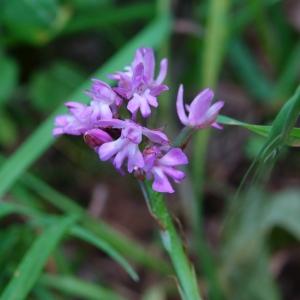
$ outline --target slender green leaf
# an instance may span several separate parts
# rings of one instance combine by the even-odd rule
[[[60,276],[48,274],[41,275],[41,278],[39,284],[46,286],[46,287],[54,289],[66,295],[88,300],[119,300],[125,299],[114,292],[97,284],[86,282],[74,277],[68,276]]]
[[[40,179],[30,174],[26,173],[21,179],[21,182],[41,196],[42,199],[44,199],[58,209],[68,214],[73,214],[82,216],[82,221],[83,227],[87,229],[94,234],[111,245],[121,253],[122,253],[133,260],[147,267],[166,274],[170,273],[169,265],[160,259],[151,255],[144,250],[139,244],[118,232],[101,220],[96,220],[87,214],[85,210],[77,204],[76,200],[71,199],[55,190]]]
[[[47,262],[49,256],[59,243],[72,224],[76,221],[73,217],[67,217],[62,219],[55,224],[46,229],[41,236],[37,237],[37,238],[22,260],[0,298],[2,300],[18,300],[27,299],[28,295],[36,283],[44,266]]]
[[[283,146],[288,143],[290,134],[295,124],[300,112],[300,85],[294,94],[285,104],[277,115],[272,125],[268,138],[259,155],[257,159],[261,162],[265,162],[268,160],[272,160],[276,157]]]
[[[135,3],[133,4],[129,4],[125,6],[121,6],[105,8],[100,11],[96,9],[90,10],[86,14],[82,13],[70,20],[70,21],[63,30],[62,34],[67,34],[87,30],[91,29],[95,29],[99,30],[101,28],[111,26],[115,24],[120,24],[124,23],[128,24],[129,22],[144,19],[151,18],[154,14],[154,5],[150,3]]]
[[[194,139],[193,150],[193,159],[192,171],[194,194],[193,225],[194,236],[196,237],[195,243],[199,254],[199,264],[203,270],[208,282],[208,297],[213,300],[220,300],[222,297],[219,281],[216,272],[217,270],[214,259],[205,238],[203,222],[203,201],[205,174],[206,159],[209,137],[209,130],[198,131]],[[229,16],[231,4],[231,0],[212,0],[207,2],[208,7],[207,20],[203,42],[203,48],[198,50],[201,62],[200,68],[201,72],[200,81],[202,87],[206,87],[215,88],[220,75],[221,69],[227,49],[230,25],[230,21]]]
[[[91,232],[79,226],[73,226],[71,229],[71,234],[78,238],[83,240],[84,241],[93,245],[106,253],[122,266],[135,282],[139,280],[139,276],[126,260],[109,244],[104,240],[100,238]]]
[[[268,201],[267,206],[265,210],[265,216],[263,219],[263,225],[262,225],[265,230],[270,230],[275,226],[279,226],[285,229],[291,233],[300,240],[300,224],[299,220],[300,212],[300,191],[295,189],[288,190],[282,191],[270,197],[270,201]]]
[[[39,127],[7,161],[2,166],[0,170],[0,196],[2,196],[11,186],[17,179],[33,162],[37,160],[40,155],[54,142],[54,139],[51,132],[53,127],[53,120],[54,116],[64,111],[63,107],[59,107],[52,116],[51,116],[43,123]],[[116,70],[121,68],[129,62],[133,55],[136,48],[143,46],[157,47],[169,33],[171,25],[170,19],[160,17],[153,22],[133,39],[101,68],[92,77],[100,78],[106,80],[106,75]],[[78,101],[87,101],[87,99],[84,95],[83,91],[87,89],[91,81],[87,81],[74,92],[69,98]]]
[[[18,76],[18,67],[15,61],[9,57],[5,56],[0,52],[0,68],[1,72],[0,83],[0,105],[3,105],[3,103],[8,101],[14,89],[17,84]]]
[[[270,133],[271,129],[271,126],[265,125],[259,125],[251,124],[239,121],[229,117],[227,116],[222,115],[218,116],[218,122],[225,125],[230,125],[242,127],[247,129],[259,135],[267,138]],[[290,146],[299,147],[300,145],[300,128],[293,128],[290,132],[287,139],[286,140],[286,144]]]
[[[125,271],[129,274],[134,281],[139,281],[139,276],[123,256],[108,243],[108,242],[96,235],[92,232],[78,225],[75,225],[70,227],[69,233],[74,236],[98,248],[103,251],[123,267]],[[0,218],[10,214],[15,213],[25,215],[33,218],[33,224],[42,225],[48,225],[57,222],[57,217],[50,216],[41,214],[34,209],[24,206],[13,203],[2,203],[1,205]]]
[[[262,102],[272,102],[272,84],[266,77],[263,72],[260,68],[259,65],[254,59],[246,46],[242,42],[237,40],[231,43],[229,52],[230,56],[231,63],[234,68],[236,75],[242,82],[246,87],[249,92],[258,100]]]

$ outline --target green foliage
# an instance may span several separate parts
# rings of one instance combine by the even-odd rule
[[[29,95],[32,101],[33,106],[39,110],[45,112],[51,112],[69,96],[73,90],[83,82],[86,76],[74,66],[72,64],[60,61],[56,61],[55,63],[48,68],[35,73],[30,83],[29,90]]]
[[[254,133],[266,138],[268,137],[271,131],[272,126],[264,125],[256,125],[243,122],[234,119],[226,116],[220,115],[218,118],[218,122],[225,125],[230,125],[242,127],[249,130]],[[286,145],[290,146],[299,147],[300,145],[300,128],[292,128],[289,132],[283,144]]]
[[[66,12],[61,11],[57,0],[43,0],[39,1],[29,0],[5,0],[2,9],[2,20],[3,24],[13,38],[19,39],[26,42],[39,44],[48,41],[54,32],[61,26],[65,18],[61,16]]]
[[[0,104],[2,107],[4,103],[8,101],[14,90],[18,82],[18,67],[16,63],[13,59],[6,56],[0,52],[0,68],[1,72],[0,85]]]
[[[26,299],[28,295],[38,279],[42,270],[47,262],[49,256],[61,240],[66,232],[75,221],[74,217],[66,217],[59,221],[55,224],[46,229],[44,233],[37,238],[31,247],[27,252],[14,273],[12,278],[2,294],[0,298],[2,300],[10,299],[12,300],[16,299],[19,300]]]
[[[38,283],[47,287],[47,288],[51,288],[56,290],[63,294],[68,296],[81,297],[82,299],[93,300],[120,300],[125,298],[118,295],[114,292],[106,288],[102,287],[98,284],[97,285],[92,283],[87,282],[77,279],[79,278],[68,276],[56,276],[48,274],[44,274]]]

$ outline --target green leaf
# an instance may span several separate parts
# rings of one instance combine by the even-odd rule
[[[222,124],[226,125],[239,126],[247,129],[259,135],[267,138],[270,133],[271,129],[271,126],[265,125],[256,125],[243,122],[239,121],[227,116],[221,115],[219,115],[217,121]],[[286,142],[287,145],[295,147],[299,147],[300,145],[300,128],[295,128],[291,129],[287,138],[285,142]]]
[[[86,13],[82,13],[74,17],[70,21],[63,30],[62,34],[67,34],[74,33],[86,30],[107,28],[108,26],[112,26],[116,24],[120,24],[124,23],[127,25],[131,22],[143,19],[150,18],[154,15],[154,5],[150,3],[135,3],[133,4],[128,4],[125,6],[121,6],[105,8],[98,10],[93,8]]]
[[[9,57],[5,56],[0,53],[0,68],[1,72],[0,81],[0,105],[3,105],[3,103],[7,102],[12,93],[16,86],[18,81],[18,67],[15,61]]]
[[[237,76],[242,82],[246,87],[249,92],[258,100],[262,102],[272,102],[272,85],[270,81],[264,75],[258,64],[254,59],[246,46],[242,42],[237,40],[231,43],[229,50],[231,62],[233,66]]]
[[[82,299],[91,300],[119,300],[125,299],[112,291],[97,284],[97,285],[92,283],[86,282],[74,277],[68,276],[60,276],[47,274],[43,274],[40,280],[39,284],[46,286],[46,287],[54,289],[66,295]]]
[[[9,31],[11,35],[23,41],[37,43],[41,43],[47,41],[49,38],[50,33],[57,24],[56,23],[59,17],[59,8],[57,0],[41,0],[37,1],[33,0],[8,0],[10,1],[5,1],[2,13],[2,20],[3,24]]]
[[[80,239],[96,247],[104,252],[122,266],[124,269],[134,281],[139,281],[139,276],[123,256],[111,245],[104,239],[98,236],[89,230],[83,227],[74,225],[70,227],[69,233],[75,237]],[[0,203],[0,218],[8,215],[14,213],[25,215],[31,217],[34,225],[45,225],[56,223],[57,217],[45,215],[29,207],[13,203]]]
[[[18,134],[17,133],[17,128],[15,122],[15,121],[5,110],[0,107],[0,144],[6,147],[8,147],[12,146],[15,142]],[[0,85],[1,87],[1,82]]]
[[[170,272],[169,265],[160,259],[151,255],[137,243],[125,236],[115,230],[103,221],[94,219],[94,218],[87,214],[85,210],[77,204],[77,201],[66,196],[55,190],[40,179],[26,172],[21,179],[22,184],[39,195],[43,199],[61,211],[67,214],[72,214],[81,216],[82,220],[82,226],[101,239],[105,241],[119,251],[134,261],[147,267],[165,274],[169,274]],[[0,202],[0,212],[3,203]],[[24,189],[21,185],[20,187]]]
[[[78,68],[69,63],[60,61],[56,61],[53,65],[46,69],[36,72],[30,82],[29,89],[29,95],[31,99],[34,106],[41,111],[46,112],[50,112],[52,111],[67,98],[74,89],[83,82],[86,77]]]
[[[46,120],[18,149],[2,166],[0,170],[0,197],[4,194],[24,171],[48,148],[53,144],[54,140],[52,135],[53,121],[55,115],[64,112],[63,106],[61,107],[55,111],[55,113]],[[160,17],[154,21],[131,41],[92,76],[90,76],[106,80],[106,75],[121,68],[128,63],[133,56],[136,49],[141,46],[157,47],[164,39],[170,31],[171,23],[169,19]],[[84,91],[89,87],[91,81],[87,81],[74,92],[68,99],[72,99],[75,101],[87,101],[87,99],[84,95]]]
[[[122,256],[108,243],[104,240],[87,230],[82,227],[78,226],[74,226],[71,230],[71,234],[80,239],[81,239],[86,242],[93,245],[106,253],[122,266],[135,282],[139,280],[139,276],[126,260],[123,256]]]
[[[271,198],[267,206],[265,216],[263,222],[263,226],[266,230],[270,230],[275,226],[279,226],[283,228],[292,234],[300,240],[300,224],[299,220],[300,212],[300,199],[299,201],[300,190],[291,189],[289,190],[282,191],[269,198]]]
[[[46,229],[43,234],[37,237],[30,249],[28,250],[5,289],[0,298],[2,300],[18,300],[27,299],[27,297],[39,278],[41,272],[53,250],[54,250],[70,227],[76,220],[72,217],[67,217],[62,219],[55,224]]]

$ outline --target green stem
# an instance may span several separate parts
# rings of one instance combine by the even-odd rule
[[[194,128],[190,127],[184,127],[177,136],[174,141],[173,144],[174,147],[178,147],[185,148],[185,147],[189,141],[192,135],[196,130]]]
[[[149,209],[151,213],[156,220],[160,228],[160,234],[165,249],[169,255],[176,273],[178,281],[180,294],[183,300],[201,300],[198,287],[197,280],[194,269],[186,255],[183,242],[177,232],[173,222],[172,218],[166,205],[165,200],[162,194],[153,191],[149,182],[143,182],[139,181],[142,190]]]

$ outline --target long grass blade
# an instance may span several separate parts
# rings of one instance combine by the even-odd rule
[[[9,283],[0,297],[1,300],[18,300],[27,299],[27,297],[37,281],[43,268],[47,262],[49,256],[59,243],[72,224],[77,220],[73,217],[67,217],[62,219],[55,224],[46,229],[41,236],[38,237],[25,255],[15,272]]]
[[[97,284],[87,282],[74,277],[68,276],[59,275],[43,274],[41,278],[38,283],[48,288],[56,290],[65,295],[88,300],[124,300],[124,298],[120,296],[116,293],[112,291]]]

